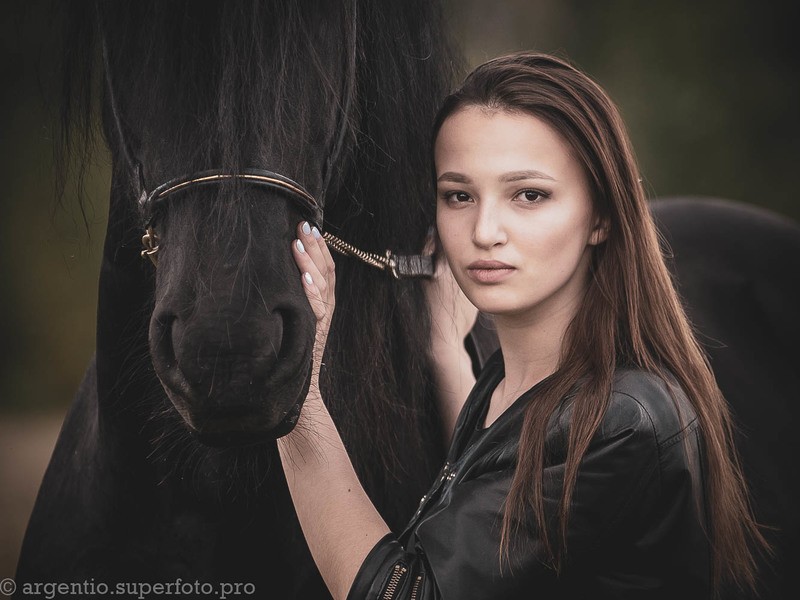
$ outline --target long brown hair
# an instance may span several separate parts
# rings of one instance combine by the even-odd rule
[[[581,460],[607,409],[616,365],[633,365],[667,379],[671,372],[695,409],[705,446],[707,511],[712,552],[713,581],[717,590],[725,580],[753,588],[756,574],[752,547],[768,547],[753,517],[733,438],[732,418],[703,351],[696,340],[667,269],[627,134],[616,106],[598,84],[566,62],[550,55],[518,53],[490,60],[473,71],[460,88],[446,99],[435,121],[434,139],[446,118],[466,106],[480,106],[532,115],[547,123],[564,137],[587,173],[596,213],[609,227],[606,241],[592,248],[591,279],[584,298],[566,332],[557,371],[543,383],[542,392],[526,408],[520,441],[518,463],[507,499],[501,534],[501,556],[508,556],[509,541],[531,509],[547,561],[559,570],[566,555],[566,535],[571,501]],[[542,496],[546,430],[551,418],[568,392],[575,391],[556,535],[550,534]],[[575,381],[586,382],[574,391]]]

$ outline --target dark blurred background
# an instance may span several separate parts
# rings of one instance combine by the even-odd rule
[[[800,221],[800,205],[796,179],[800,164],[800,45],[797,41],[797,8],[788,2],[746,2],[739,0],[604,0],[445,0],[452,35],[465,54],[467,67],[511,50],[532,49],[556,53],[573,61],[600,82],[618,103],[627,122],[651,196],[707,195],[754,203]],[[50,13],[45,0],[6,2],[0,27],[0,381],[0,579],[12,575],[28,515],[61,421],[94,349],[96,293],[109,183],[108,158],[101,144],[89,173],[82,216],[75,186],[69,184],[61,205],[55,202],[52,159],[54,92]]]

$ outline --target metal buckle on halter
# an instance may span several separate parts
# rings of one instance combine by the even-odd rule
[[[148,257],[156,268],[158,265],[158,261],[157,254],[159,250],[159,242],[158,237],[152,227],[153,226],[148,226],[145,234],[142,238],[142,243],[145,249],[141,251],[141,258]]]

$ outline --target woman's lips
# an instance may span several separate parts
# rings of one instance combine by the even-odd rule
[[[514,267],[498,261],[476,261],[467,266],[467,273],[470,278],[480,283],[496,283],[507,278],[515,271]]]

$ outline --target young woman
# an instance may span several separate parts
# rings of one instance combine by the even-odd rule
[[[730,416],[702,352],[693,336],[666,269],[627,136],[616,108],[599,86],[567,63],[546,55],[521,53],[492,60],[476,69],[442,107],[434,128],[438,237],[456,282],[475,307],[493,316],[501,348],[486,365],[462,409],[459,389],[468,378],[459,359],[439,375],[452,386],[442,397],[444,415],[458,415],[447,462],[406,529],[399,537],[392,534],[362,489],[317,389],[313,384],[296,431],[278,441],[282,460],[303,531],[322,575],[335,598],[450,598],[459,600],[501,598],[708,598],[724,583],[752,584],[755,576],[750,546],[764,543],[751,514],[732,442]],[[334,305],[334,264],[317,231],[302,223],[293,250],[319,328],[314,360],[319,363]],[[466,317],[436,331],[440,337],[460,341]],[[446,276],[439,286],[446,296]]]

